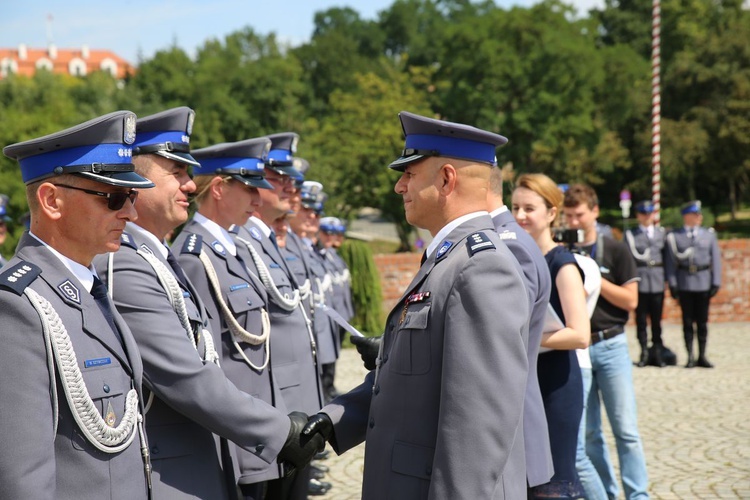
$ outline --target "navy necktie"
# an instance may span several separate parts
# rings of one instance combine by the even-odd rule
[[[182,269],[171,250],[167,248],[167,261],[170,267],[179,281],[183,288],[187,288],[187,283],[188,281]]]
[[[92,288],[90,292],[102,313],[120,342],[122,345],[122,339],[119,330],[116,325],[114,318],[114,315],[110,299],[109,298],[107,288],[104,284],[98,277],[94,276],[94,280]]]

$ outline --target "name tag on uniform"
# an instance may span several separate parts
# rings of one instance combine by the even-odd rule
[[[106,365],[111,364],[111,358],[107,357],[103,358],[99,358],[87,360],[84,361],[84,367],[87,368]]]

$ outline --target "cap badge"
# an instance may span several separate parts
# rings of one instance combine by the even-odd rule
[[[192,133],[195,115],[193,112],[189,112],[186,127],[186,133],[189,135],[193,134]]]
[[[135,142],[136,134],[136,118],[135,114],[127,114],[124,119],[123,142],[126,144],[132,144]]]
[[[299,138],[297,137],[293,137],[290,150],[292,153],[293,154],[297,152],[297,146]]]

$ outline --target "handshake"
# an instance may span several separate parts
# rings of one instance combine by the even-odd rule
[[[302,469],[310,463],[316,454],[324,449],[326,443],[333,433],[333,426],[329,417],[321,412],[310,417],[302,412],[293,412],[288,415],[291,423],[288,437],[278,455],[277,462],[286,464],[286,476],[291,475],[295,469]]]

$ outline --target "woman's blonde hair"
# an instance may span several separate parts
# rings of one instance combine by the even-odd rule
[[[216,176],[212,175],[200,175],[193,178],[194,182],[196,186],[196,190],[193,196],[193,202],[199,207],[208,195],[211,183]],[[223,183],[228,183],[233,177],[226,175],[221,177]]]
[[[563,193],[552,179],[544,174],[535,173],[523,174],[516,179],[516,188],[524,188],[532,191],[539,195],[543,200],[548,209],[556,208],[556,217],[552,224],[553,227],[558,220],[563,201]]]

